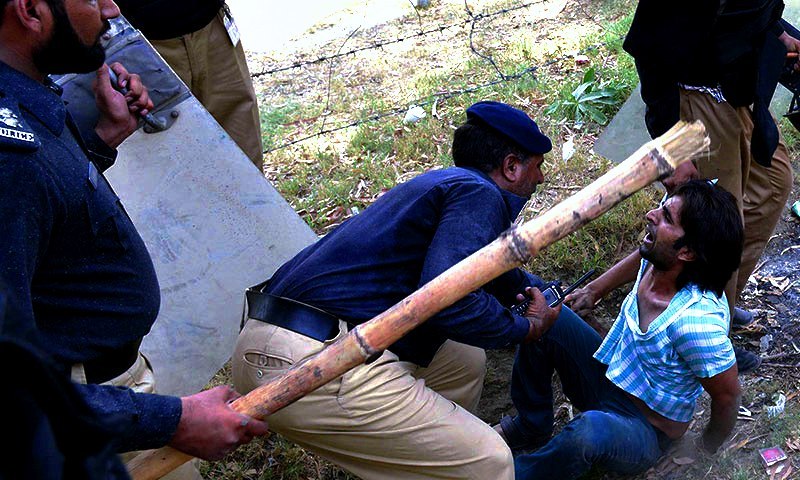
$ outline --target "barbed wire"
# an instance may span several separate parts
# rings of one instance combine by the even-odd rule
[[[410,105],[425,106],[465,94],[474,92],[492,86],[517,80],[529,74],[533,74],[538,70],[552,65],[570,58],[574,54],[567,54],[549,60],[540,65],[528,67],[509,75],[502,75],[497,79],[471,87],[433,94],[432,96],[419,99],[409,103]],[[279,145],[265,150],[264,155],[314,138],[375,121],[391,116],[406,112],[408,107],[404,106],[390,109],[341,125],[320,131]],[[577,52],[577,54],[586,54],[599,49],[624,38],[623,34],[618,38],[591,45]]]
[[[505,76],[495,62],[492,56],[488,54],[483,54],[476,49],[473,42],[473,37],[476,25],[479,20],[473,13],[468,4],[468,0],[464,0],[464,6],[467,14],[472,21],[471,22],[469,34],[469,42],[470,50],[478,57],[490,63],[500,78],[504,80]]]
[[[390,45],[431,34],[441,32],[455,27],[459,27],[482,20],[505,14],[530,7],[534,5],[545,3],[552,0],[537,0],[510,7],[504,8],[499,10],[487,13],[482,13],[474,15],[467,9],[469,17],[459,22],[446,25],[440,25],[436,27],[425,30],[421,29],[417,32],[402,37],[398,37],[394,39],[375,42],[368,46],[358,47],[344,52],[338,51],[334,54],[323,56],[310,60],[300,61],[287,65],[264,70],[251,75],[252,78],[256,78],[310,65],[316,64],[355,54],[363,51],[381,48]]]

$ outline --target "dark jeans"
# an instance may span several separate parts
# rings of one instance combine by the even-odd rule
[[[556,323],[539,341],[519,347],[513,370],[511,389],[511,397],[519,413],[513,421],[515,430],[531,440],[551,435],[553,427],[553,393],[551,383],[553,371],[557,371],[565,394],[582,413],[577,416],[543,447],[531,454],[518,455],[515,459],[516,479],[572,479],[584,474],[594,465],[619,473],[630,474],[644,471],[655,463],[669,443],[668,438],[652,426],[622,390],[611,383],[605,376],[606,366],[591,357],[601,343],[601,337],[572,311],[564,307]]]

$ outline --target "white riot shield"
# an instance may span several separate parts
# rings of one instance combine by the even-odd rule
[[[239,329],[244,303],[244,292],[247,287],[265,281],[283,263],[304,247],[316,240],[316,236],[269,183],[138,31],[121,18],[114,21],[107,42],[108,62],[119,61],[130,71],[141,75],[156,105],[153,113],[158,123],[169,126],[166,130],[150,133],[151,128],[140,129],[120,146],[116,163],[106,174],[145,242],[154,263],[161,289],[161,310],[152,331],[145,337],[142,349],[153,364],[159,393],[182,395],[199,391],[230,357]],[[98,116],[90,86],[95,74],[62,76],[57,80],[62,86],[70,110],[79,125],[93,126]]]

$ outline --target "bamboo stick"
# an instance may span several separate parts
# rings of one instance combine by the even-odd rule
[[[662,136],[644,145],[625,161],[574,195],[533,220],[505,232],[498,239],[452,267],[382,314],[350,331],[349,334],[305,362],[294,367],[281,377],[261,386],[231,404],[235,410],[253,417],[263,419],[381,352],[411,330],[432,316],[499,275],[528,261],[542,249],[581,227],[647,185],[670,174],[678,164],[697,156],[708,149],[709,141],[701,122],[680,122]],[[135,480],[155,480],[189,460],[190,456],[168,447],[141,454],[128,464],[129,471]]]

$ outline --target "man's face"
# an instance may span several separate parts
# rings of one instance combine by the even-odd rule
[[[534,154],[529,157],[527,162],[518,164],[520,170],[518,179],[515,183],[515,193],[520,196],[525,197],[530,197],[535,191],[538,185],[544,182],[544,177],[541,169],[544,159],[543,154]]]
[[[93,71],[100,67],[105,60],[105,52],[100,43],[100,38],[110,27],[108,20],[119,15],[118,7],[110,0],[54,0],[51,5],[52,19],[51,35],[34,54],[34,63],[41,72],[50,74],[71,73],[85,73]]]
[[[656,269],[665,270],[674,265],[677,260],[680,250],[674,248],[675,242],[684,236],[685,232],[680,223],[680,214],[682,206],[682,198],[675,196],[668,198],[661,207],[650,211],[646,215],[646,234],[639,249],[641,256],[652,264]]]

